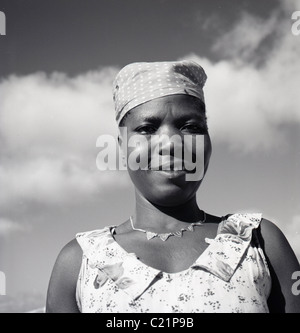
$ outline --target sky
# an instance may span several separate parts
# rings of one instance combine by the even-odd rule
[[[300,158],[300,95],[298,91],[300,76],[300,37],[292,33],[292,13],[300,8],[300,0],[264,0],[186,0],[96,0],[55,0],[0,0],[0,10],[6,15],[6,36],[0,36],[0,270],[6,275],[6,296],[0,296],[0,312],[24,312],[44,306],[48,282],[54,262],[61,248],[79,232],[124,222],[134,209],[134,189],[125,171],[99,171],[96,166],[97,149],[96,142],[99,135],[117,133],[111,89],[112,79],[125,64],[137,61],[163,61],[183,59],[193,59],[203,66],[208,77],[204,90],[206,102],[209,129],[213,146],[213,152],[208,172],[197,196],[200,207],[211,214],[222,215],[238,212],[260,212],[283,231],[300,260],[300,178],[299,174]]]

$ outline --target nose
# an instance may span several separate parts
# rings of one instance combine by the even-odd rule
[[[159,144],[159,155],[169,155],[174,156],[175,146],[174,148],[174,143],[169,140],[161,140]]]
[[[169,155],[174,156],[177,151],[179,155],[182,150],[183,146],[182,141],[182,137],[181,132],[172,126],[165,126],[160,129],[160,130],[158,134],[159,135],[158,144],[157,142],[159,149],[159,155]]]

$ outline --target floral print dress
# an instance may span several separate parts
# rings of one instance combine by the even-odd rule
[[[208,312],[259,313],[268,312],[267,300],[271,289],[271,279],[265,256],[259,244],[256,232],[261,220],[261,214],[233,214],[219,224],[217,234],[214,239],[204,239],[209,244],[206,249],[188,269],[177,273],[167,273],[149,266],[141,262],[134,253],[128,253],[114,240],[113,233],[115,226],[108,226],[103,229],[80,233],[75,236],[83,251],[83,258],[77,284],[76,295],[77,303],[81,312],[101,313],[106,312],[116,313],[121,312],[139,313],[154,312],[169,313],[173,312],[192,313]]]

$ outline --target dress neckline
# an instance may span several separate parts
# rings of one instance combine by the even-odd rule
[[[211,241],[217,238],[219,234],[221,226],[226,220],[226,217],[222,216],[220,221],[218,225],[217,232],[214,238],[210,238],[206,237],[204,242],[208,243],[208,245],[204,251],[199,255],[189,267],[183,270],[176,272],[167,272],[163,270],[158,269],[141,261],[136,254],[137,253],[132,252],[130,253],[126,250],[116,241],[114,237],[115,229],[118,225],[112,225],[107,227],[108,234],[111,240],[112,240],[109,244],[114,246],[124,254],[133,258],[133,260],[136,260],[139,265],[145,268],[155,271],[155,272],[171,276],[181,275],[185,274],[189,271],[195,266],[198,266],[198,263],[202,257],[206,254],[211,245]]]

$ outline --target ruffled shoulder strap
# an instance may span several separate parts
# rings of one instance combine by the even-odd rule
[[[213,239],[205,238],[206,242],[210,244],[202,254],[196,264],[209,271],[220,278],[228,282],[234,273],[244,254],[251,242],[253,230],[258,228],[262,218],[262,214],[247,214],[234,214],[229,216],[219,224],[217,236]]]
[[[129,253],[122,248],[114,239],[112,235],[115,226],[102,228],[104,229],[80,233],[75,236],[82,249],[86,259],[86,266],[90,269],[94,270],[96,277],[94,283],[94,287],[97,289],[106,283],[108,279],[124,292],[131,296],[134,299],[138,298],[149,285],[156,279],[160,278],[160,271],[145,265],[139,261],[134,253]]]
[[[83,253],[83,255],[89,258],[91,258],[95,255],[99,253],[99,249],[104,248],[113,241],[112,236],[111,238],[110,230],[113,226],[111,227],[104,227],[103,229],[99,229],[85,232],[77,233],[76,235],[76,239],[80,246],[81,246]]]
[[[230,215],[219,224],[218,231],[218,235],[224,234],[228,234],[235,235],[241,239],[245,241],[251,241],[253,229],[257,229],[259,227],[262,217],[261,213],[240,213],[236,214]]]

